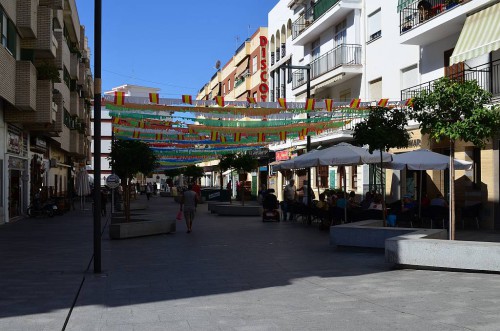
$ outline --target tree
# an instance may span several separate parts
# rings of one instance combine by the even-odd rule
[[[483,148],[487,140],[497,134],[500,123],[500,114],[497,107],[486,107],[491,101],[491,94],[480,87],[476,81],[455,81],[444,77],[435,82],[431,91],[423,91],[413,100],[413,110],[410,117],[420,123],[420,128],[423,134],[429,134],[430,138],[438,142],[443,139],[449,139],[450,145],[450,159],[454,160],[455,142],[461,140],[465,142],[470,142],[479,147]],[[449,238],[454,241],[455,235],[454,202],[454,171],[453,162],[450,162],[450,221]]]
[[[202,167],[199,167],[195,165],[190,165],[183,169],[183,174],[193,180],[197,180],[196,179],[201,177],[204,175],[204,171]]]
[[[121,178],[124,189],[124,199],[125,215],[126,221],[130,221],[130,195],[129,190],[130,180],[138,173],[149,174],[158,167],[157,157],[147,144],[143,142],[135,140],[117,140],[113,142],[110,154],[107,159],[109,160],[114,173],[118,175]]]
[[[167,184],[170,186],[174,185],[173,184],[173,178],[182,174],[182,168],[174,168],[170,169],[165,169],[164,172],[165,176],[167,176]]]
[[[408,117],[406,112],[399,108],[394,108],[390,109],[385,107],[377,107],[370,108],[369,116],[362,122],[358,123],[355,127],[353,136],[358,143],[369,145],[369,150],[371,154],[375,150],[380,150],[380,176],[382,188],[383,200],[383,216],[385,221],[385,194],[382,163],[382,152],[387,151],[391,148],[403,148],[408,146],[410,135],[406,129],[408,122]]]
[[[238,172],[239,173],[246,173],[250,172],[258,167],[258,161],[252,156],[248,154],[239,154],[233,161],[233,168],[235,168]],[[244,185],[240,185],[241,194],[242,200],[242,205],[244,205]]]

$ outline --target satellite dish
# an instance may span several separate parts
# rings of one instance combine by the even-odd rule
[[[217,60],[215,64],[215,67],[218,71],[220,68],[221,64],[220,60]]]

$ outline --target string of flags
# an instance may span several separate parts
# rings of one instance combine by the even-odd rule
[[[354,120],[365,118],[373,105],[390,109],[396,107],[413,107],[413,99],[391,102],[388,98],[380,99],[377,103],[365,102],[358,98],[353,99],[349,102],[338,102],[331,99],[307,99],[303,102],[289,102],[284,98],[278,98],[277,102],[259,102],[253,97],[247,97],[245,101],[225,101],[223,96],[215,96],[213,100],[195,100],[189,95],[182,95],[180,99],[162,99],[159,93],[150,93],[147,98],[130,97],[120,91],[115,91],[113,95],[108,95],[103,98],[103,105],[111,112],[113,132],[118,139],[137,139],[147,142],[158,157],[162,167],[179,166],[220,158],[222,154],[255,149],[272,143],[294,139],[304,140],[308,136],[318,135],[344,127]],[[189,114],[184,116],[178,114],[174,116],[175,112]],[[298,115],[307,113],[308,117]]]

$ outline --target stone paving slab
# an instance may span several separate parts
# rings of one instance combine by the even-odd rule
[[[287,222],[262,224],[260,217],[248,217],[235,222],[229,217],[221,218],[207,212],[207,206],[199,206],[192,233],[187,234],[185,224],[177,222],[177,233],[116,241],[109,239],[105,230],[102,245],[102,275],[86,271],[92,252],[92,218],[89,212],[72,212],[51,219],[23,220],[0,228],[0,330],[61,330],[82,279],[84,283],[66,330],[499,330],[500,275],[495,274],[396,269],[385,263],[383,250],[358,248],[337,250],[329,245],[329,235],[313,226]],[[179,207],[175,202],[157,197],[147,202],[149,211],[157,217],[173,216]]]

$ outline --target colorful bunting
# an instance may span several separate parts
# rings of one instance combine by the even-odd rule
[[[225,143],[226,141],[226,136],[224,135],[220,135],[220,141],[221,143]]]
[[[247,100],[249,104],[256,104],[256,99],[253,97],[247,97]]]
[[[389,99],[380,99],[380,100],[377,105],[380,107],[386,107],[387,104]]]
[[[234,133],[234,138],[233,138],[235,142],[240,142],[241,140],[241,133]]]
[[[159,93],[149,93],[149,99],[150,103],[160,104],[159,103]]]
[[[362,99],[352,99],[352,100],[349,107],[352,108],[359,108],[361,100]]]
[[[125,92],[121,92],[115,91],[114,96],[114,104],[117,105],[124,105],[125,103]]]
[[[183,134],[178,134],[177,136],[177,140],[184,140],[185,138]]]
[[[408,107],[413,107],[413,98],[408,98],[410,99],[407,99],[404,105]]]
[[[286,100],[285,98],[278,98],[278,102],[281,107],[281,108],[286,109],[287,109],[287,105]]]
[[[211,132],[211,136],[210,140],[215,141],[219,140],[218,139],[218,133],[217,131],[213,131]]]
[[[192,104],[192,96],[190,95],[182,95],[182,102],[186,104]]]
[[[258,133],[257,137],[257,141],[260,142],[264,142],[265,140],[265,134],[263,133]]]
[[[315,104],[315,99],[307,99],[305,105],[305,109],[308,110],[314,110]]]
[[[163,134],[161,134],[157,133],[156,136],[156,140],[163,140]]]
[[[279,137],[281,141],[285,141],[287,138],[287,132],[285,131],[280,131],[279,133]]]
[[[224,97],[220,96],[216,96],[215,99],[218,106],[223,107],[224,107]]]
[[[140,132],[139,131],[135,131],[135,129],[133,133],[133,138],[139,138],[140,136]]]
[[[325,104],[325,109],[329,112],[331,112],[333,109],[333,99],[326,99],[324,100]]]
[[[113,124],[118,124],[120,122],[120,118],[118,117],[113,117]]]

